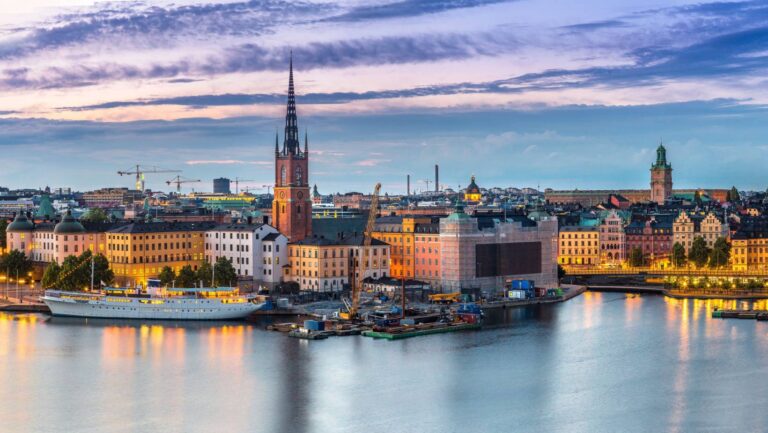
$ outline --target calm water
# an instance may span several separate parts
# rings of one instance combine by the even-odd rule
[[[656,296],[589,293],[562,305],[510,310],[493,319],[500,325],[484,331],[439,335],[394,342],[357,337],[337,338],[314,342],[300,341],[247,324],[164,326],[153,324],[45,320],[46,316],[0,315],[0,432],[355,432],[729,432],[768,432],[768,322],[710,319],[709,311],[718,301],[678,301]]]

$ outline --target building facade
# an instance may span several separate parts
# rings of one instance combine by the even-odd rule
[[[300,241],[288,244],[288,266],[284,268],[284,280],[297,283],[302,291],[334,292],[343,290],[353,276],[359,277],[364,265],[363,279],[369,277],[374,279],[389,276],[389,245],[375,239],[367,250],[363,246],[363,235],[358,235],[337,240],[314,236],[308,237]]]
[[[481,227],[478,218],[467,215],[459,205],[452,214],[440,220],[440,248],[442,292],[455,292],[466,289],[479,290],[487,294],[496,294],[512,279],[533,279],[537,287],[553,287],[557,285],[557,218],[545,218],[535,223],[529,219],[505,221],[493,220],[491,225]]]
[[[721,218],[711,211],[707,213],[689,213],[683,210],[674,221],[673,226],[673,243],[680,243],[685,249],[686,254],[688,254],[695,238],[702,237],[705,241],[708,248],[712,248],[717,239],[721,237],[728,239],[730,234],[729,226],[725,217]]]
[[[642,251],[643,256],[646,263],[655,266],[665,267],[670,257],[673,240],[673,221],[665,215],[663,216],[652,216],[646,220],[638,219],[632,221],[629,225],[625,227],[626,249],[627,258],[629,257],[633,249],[638,248]]]
[[[106,234],[107,246],[107,257],[118,284],[133,285],[145,285],[148,278],[156,278],[164,267],[168,266],[178,274],[182,267],[188,265],[196,271],[205,257],[205,232],[213,228],[213,223],[178,223],[152,222],[150,223],[132,223],[109,230]]]
[[[287,238],[279,233],[275,228],[267,224],[238,224],[234,223],[218,225],[205,233],[204,247],[206,260],[210,263],[215,263],[220,258],[225,258],[231,262],[238,276],[238,279],[255,281],[271,287],[274,282],[274,269],[272,265],[279,266],[286,263],[287,257]],[[270,244],[264,244],[265,239],[269,239]],[[278,272],[277,277],[282,273]],[[273,234],[277,236],[267,236]]]
[[[602,220],[599,229],[600,263],[618,266],[622,264],[626,258],[626,241],[624,227],[624,221],[620,214],[616,211],[612,209]]]
[[[289,76],[288,103],[284,133],[284,139],[282,149],[278,148],[278,136],[275,137],[275,176],[274,197],[272,205],[272,225],[292,242],[299,241],[311,235],[312,227],[311,217],[312,207],[312,200],[309,187],[309,166],[308,137],[305,133],[304,150],[301,150],[297,121],[292,64],[291,60]]]
[[[571,226],[564,226],[559,228],[558,240],[559,246],[558,263],[562,265],[575,266],[596,266],[600,264],[601,255],[600,238],[600,231],[598,227]]]

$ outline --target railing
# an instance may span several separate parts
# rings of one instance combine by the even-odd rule
[[[563,266],[567,276],[607,275],[645,275],[668,276],[694,276],[698,277],[705,276],[732,277],[768,277],[768,270],[747,270],[709,269],[683,268],[659,269],[646,267],[626,268],[618,268],[614,269],[608,268],[582,267]]]

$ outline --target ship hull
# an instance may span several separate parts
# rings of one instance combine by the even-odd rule
[[[155,300],[159,303],[146,303],[147,299],[120,298],[115,302],[110,302],[108,298],[101,300],[76,300],[45,296],[41,299],[50,309],[52,315],[74,317],[120,319],[165,320],[228,320],[243,319],[260,308],[264,304],[255,304],[251,302],[233,303],[224,303],[217,299],[183,299]]]

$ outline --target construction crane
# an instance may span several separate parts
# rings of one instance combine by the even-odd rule
[[[433,181],[428,179],[422,179],[421,182],[424,182],[426,185],[426,192],[430,191],[430,189],[429,187],[432,182],[433,184]]]
[[[175,183],[176,184],[177,194],[180,194],[181,190],[181,184],[186,183],[198,183],[202,181],[199,179],[190,179],[184,178],[179,175],[177,175],[177,176],[170,180],[166,181],[166,184],[170,185]]]
[[[239,194],[239,183],[244,182],[255,182],[255,180],[239,179],[241,178],[236,177],[234,180],[236,192],[236,195]]]
[[[268,184],[264,184],[263,186],[262,184],[262,188],[267,188],[267,195],[270,195],[270,191],[273,186],[273,185]]]
[[[378,207],[381,184],[377,182],[371,200],[370,209],[365,229],[361,255],[359,273],[354,265],[355,263],[355,258],[351,256],[352,262],[352,271],[349,279],[351,287],[351,301],[347,308],[348,312],[340,312],[339,317],[345,320],[355,320],[358,316],[363,279],[364,279],[366,268],[366,257],[373,257],[368,254],[372,241],[372,234],[375,227],[376,215]]]
[[[137,164],[135,167],[135,170],[131,170],[119,171],[117,173],[122,176],[123,175],[136,175],[135,187],[137,191],[143,192],[145,189],[145,173],[180,173],[180,170],[173,170],[163,169],[156,167],[145,167]]]

